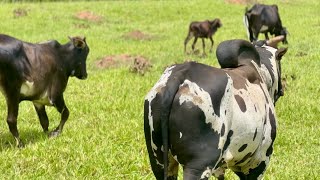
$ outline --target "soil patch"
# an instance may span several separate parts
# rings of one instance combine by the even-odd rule
[[[101,22],[103,18],[102,17],[102,16],[96,14],[90,11],[80,11],[82,12],[78,12],[75,16],[77,19],[84,20],[92,22]]]
[[[107,69],[123,67],[129,67],[130,72],[137,73],[144,75],[152,66],[149,60],[144,57],[139,55],[137,56],[130,55],[126,54],[120,54],[122,55],[117,55],[107,56],[101,59],[96,62],[96,66],[101,69]]]
[[[18,9],[14,9],[13,12],[14,18],[16,18],[23,17],[28,15],[28,10],[23,8],[16,8]]]
[[[136,31],[132,31],[125,34],[122,36],[126,39],[139,40],[150,40],[154,39],[154,36],[153,36],[149,34],[144,33],[139,30],[134,30]]]

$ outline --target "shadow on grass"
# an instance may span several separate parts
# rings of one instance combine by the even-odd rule
[[[45,141],[49,137],[44,132],[34,129],[32,130],[27,130],[24,132],[20,131],[20,137],[25,145],[24,149],[25,148],[28,148],[28,145],[33,144],[39,142]],[[4,132],[0,133],[0,151],[3,151],[7,149],[16,148],[16,142],[13,136],[10,132],[9,130],[6,132]]]

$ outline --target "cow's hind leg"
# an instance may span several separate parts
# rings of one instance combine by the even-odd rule
[[[44,132],[47,133],[48,133],[49,122],[47,114],[45,110],[45,106],[40,104],[34,103],[34,106],[37,113],[38,117],[40,121],[40,123],[42,127]]]
[[[186,54],[186,48],[187,44],[193,36],[194,35],[190,32],[189,32],[184,42],[184,51]]]
[[[24,143],[22,141],[19,136],[19,133],[17,127],[17,121],[19,105],[19,97],[15,94],[19,94],[17,93],[12,93],[7,96],[7,122],[10,131],[14,137],[15,138],[17,147],[22,148],[24,147]]]
[[[209,52],[212,53],[212,49],[213,49],[214,42],[212,37],[209,37],[209,38],[211,42],[211,47]]]
[[[61,119],[60,123],[56,129],[49,133],[49,137],[55,137],[59,135],[62,131],[65,123],[67,120],[69,116],[69,111],[65,104],[64,100],[63,95],[62,95],[58,97],[57,100],[54,104],[54,105],[58,111],[61,115]]]

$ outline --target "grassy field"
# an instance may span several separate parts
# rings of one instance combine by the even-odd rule
[[[158,79],[166,65],[192,59],[204,63],[217,66],[215,53],[210,54],[205,58],[195,55],[184,55],[183,50],[183,41],[187,34],[188,24],[194,20],[212,19],[219,17],[223,24],[214,37],[215,45],[225,40],[236,38],[246,39],[246,32],[242,23],[242,16],[246,5],[226,3],[222,0],[210,1],[194,0],[190,1],[130,1],[31,3],[0,4],[0,32],[31,42],[37,42],[53,39],[65,44],[68,40],[67,36],[85,35],[91,50],[88,59],[88,79],[84,81],[72,78],[65,93],[65,99],[70,111],[70,117],[61,136],[49,140],[43,132],[31,102],[21,102],[18,123],[18,127],[22,138],[27,146],[23,149],[17,149],[6,123],[6,106],[4,97],[0,95],[0,115],[1,119],[0,134],[0,179],[153,179],[145,146],[143,130],[143,106],[144,96]],[[289,31],[289,49],[282,62],[283,73],[287,78],[287,88],[284,95],[277,104],[278,130],[273,157],[264,179],[307,179],[318,179],[320,175],[320,87],[319,83],[320,71],[320,6],[318,0],[275,0],[262,2],[269,4],[278,3],[282,21]],[[143,76],[129,72],[127,66],[111,69],[99,69],[95,63],[104,56],[127,54],[135,56],[140,55],[152,61],[153,68]],[[47,108],[51,129],[57,126],[61,117],[54,108]],[[152,37],[146,40],[138,40],[123,38],[126,33],[140,31]],[[88,11],[99,17],[95,20],[81,20],[75,17],[76,13]],[[233,173],[228,172],[227,179],[238,179]],[[201,50],[201,40],[196,46]],[[191,40],[187,49],[190,50]],[[20,15],[19,11],[27,13]]]

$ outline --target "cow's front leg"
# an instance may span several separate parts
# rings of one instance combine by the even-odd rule
[[[49,122],[47,114],[45,110],[45,106],[40,104],[34,103],[33,103],[38,116],[39,120],[44,132],[47,133],[48,133]]]
[[[206,57],[205,46],[205,42],[203,37],[202,40],[203,52],[202,57]]]
[[[22,148],[24,147],[24,143],[22,141],[19,136],[19,133],[17,127],[17,119],[18,115],[19,103],[18,97],[14,98],[8,98],[7,101],[7,112],[8,110],[7,118],[7,123],[9,127],[10,132],[11,132],[14,137],[15,138],[17,147]]]
[[[54,104],[54,105],[58,111],[61,115],[61,119],[60,123],[56,129],[49,133],[49,137],[55,137],[59,135],[62,131],[65,123],[67,120],[69,116],[69,111],[65,104],[63,96],[61,95]]]

